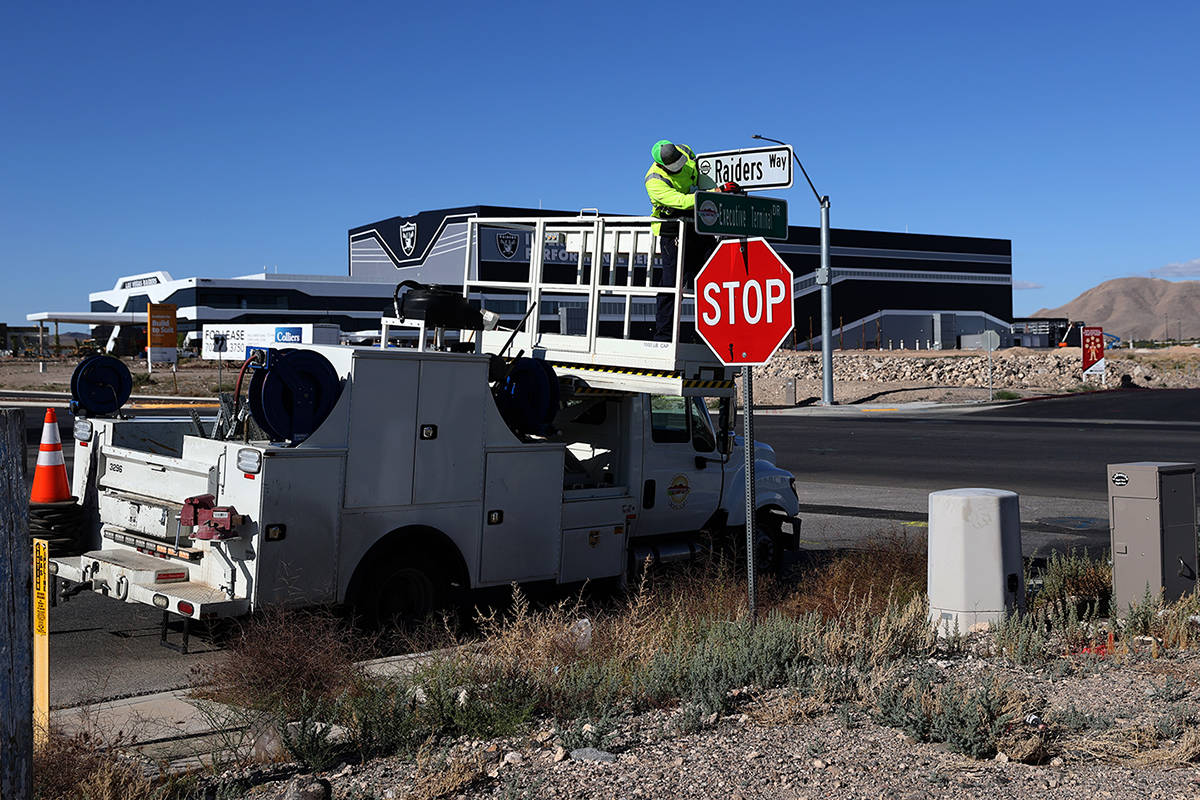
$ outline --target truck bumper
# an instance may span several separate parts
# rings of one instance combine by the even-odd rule
[[[794,551],[799,549],[802,519],[797,516],[791,516],[778,509],[771,509],[769,515],[774,528],[778,533],[778,544],[786,550]]]
[[[133,550],[93,550],[80,556],[50,559],[50,571],[58,578],[80,584],[89,584],[93,592],[129,603],[142,604],[194,619],[208,620],[241,615],[248,611],[249,603],[247,598],[232,598],[222,589],[190,579],[189,564],[142,555]]]

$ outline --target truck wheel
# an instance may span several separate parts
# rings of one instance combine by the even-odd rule
[[[755,527],[756,549],[756,563],[759,569],[767,573],[779,575],[782,565],[782,549],[779,544],[776,534],[760,519],[756,523]]]
[[[354,604],[356,614],[362,624],[374,629],[405,626],[423,620],[437,607],[438,595],[436,582],[430,570],[415,566],[395,567],[381,564],[359,590]]]

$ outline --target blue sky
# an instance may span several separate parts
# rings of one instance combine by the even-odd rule
[[[84,309],[87,292],[110,287],[117,275],[164,267],[177,276],[228,276],[262,270],[345,274],[348,227],[422,209],[482,203],[645,212],[642,181],[651,142],[666,136],[705,151],[755,145],[754,132],[792,142],[821,192],[831,196],[833,226],[1012,238],[1016,285],[1015,313],[1059,305],[1105,279],[1134,275],[1200,279],[1200,60],[1195,57],[1200,5],[1192,3],[959,3],[379,3],[8,3],[0,13],[0,218],[0,322],[21,323],[28,311]],[[804,183],[786,191],[792,224],[816,224],[819,212]]]

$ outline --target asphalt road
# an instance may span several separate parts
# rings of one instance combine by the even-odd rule
[[[755,436],[776,448],[778,465],[793,472],[799,482],[909,488],[925,491],[972,486],[1003,488],[1026,494],[1104,501],[1107,497],[1106,466],[1111,463],[1143,460],[1200,462],[1200,390],[1110,392],[1022,403],[963,413],[897,413],[848,407],[833,413],[756,415]]]
[[[1027,554],[1043,542],[1099,547],[1107,542],[1105,466],[1109,463],[1134,460],[1200,461],[1200,392],[1140,392],[1095,394],[967,411],[930,410],[909,412],[851,407],[756,415],[756,437],[776,447],[778,464],[796,475],[802,503],[803,534],[822,547],[855,528],[875,534],[884,526],[920,525],[926,492],[955,487],[982,486],[1010,489],[1022,494],[1022,521]],[[84,594],[51,610],[51,702],[55,707],[95,699],[145,693],[184,685],[192,674],[223,655],[194,637],[195,653],[184,657],[158,645],[160,615],[154,610]],[[72,459],[69,435],[64,435],[68,470]],[[30,469],[36,457],[35,445],[29,451]]]

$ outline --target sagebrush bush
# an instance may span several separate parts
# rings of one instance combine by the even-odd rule
[[[1014,698],[1006,684],[991,683],[978,687],[968,687],[956,684],[939,685],[939,675],[927,668],[921,668],[908,677],[898,675],[880,688],[876,700],[876,719],[883,724],[901,729],[916,741],[944,742],[951,749],[977,759],[995,756],[1000,736],[1017,715],[1012,709]]]
[[[1031,583],[1040,583],[1040,590],[1033,595],[1030,604],[1031,611],[1054,603],[1063,608],[1067,605],[1095,606],[1097,613],[1105,612],[1112,592],[1112,570],[1107,558],[1093,559],[1086,552],[1074,548],[1065,554],[1052,551],[1047,558],[1045,565],[1038,570]]]

